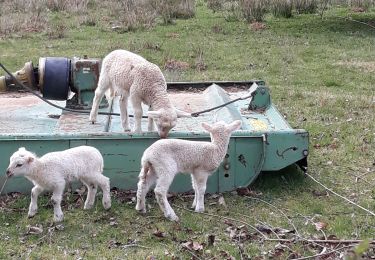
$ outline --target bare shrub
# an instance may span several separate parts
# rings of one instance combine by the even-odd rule
[[[236,1],[229,1],[224,3],[223,6],[223,12],[225,20],[229,22],[233,22],[241,20],[243,18],[243,14],[240,6],[238,1],[234,0]]]
[[[14,1],[8,1],[0,2],[0,36],[9,35],[14,33],[21,34],[21,37],[24,33],[31,32],[39,32],[44,30],[46,25],[47,21],[46,17],[42,14],[45,10],[43,3],[39,0],[28,1],[22,0],[16,0]]]
[[[51,22],[47,29],[47,35],[49,39],[60,39],[65,37],[67,27],[64,24],[60,22],[53,22],[52,24]]]
[[[300,14],[316,13],[317,12],[318,4],[318,0],[294,0],[294,4],[296,11]]]
[[[207,8],[212,10],[214,13],[222,10],[223,8],[224,0],[207,0]]]
[[[195,0],[147,0],[152,7],[152,8],[156,10],[157,14],[162,18],[164,24],[168,24],[173,23],[173,19],[178,18],[190,18],[194,16],[195,16]]]
[[[370,10],[368,9],[373,6],[374,6],[374,0],[348,0],[348,5],[352,8],[357,10],[360,9],[364,11]]]
[[[149,28],[153,26],[155,22],[157,15],[156,11],[149,4],[149,0],[126,0],[122,1],[114,1],[102,2],[106,5],[100,7],[108,10],[111,17],[116,17],[115,25],[112,27],[117,29],[115,31],[121,32],[134,31],[140,28]]]
[[[89,2],[89,0],[44,0],[48,9],[55,12],[64,11],[75,13],[83,13],[87,11],[87,7]]]
[[[277,17],[283,17],[288,18],[292,17],[292,11],[293,7],[292,2],[291,0],[272,0],[271,5],[271,10],[274,16]]]
[[[193,50],[194,52],[194,54],[193,54],[196,58],[195,63],[195,67],[198,72],[199,72],[207,70],[207,64],[205,62],[204,56],[204,52],[202,48],[200,47],[198,47]]]
[[[240,0],[239,3],[242,10],[243,15],[247,22],[252,22],[256,21],[259,22],[263,21],[265,13],[267,12],[268,0]]]

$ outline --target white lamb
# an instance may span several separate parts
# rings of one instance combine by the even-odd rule
[[[191,141],[176,139],[165,139],[159,140],[146,149],[142,157],[142,168],[139,175],[136,210],[146,213],[145,200],[145,196],[152,185],[156,182],[156,186],[154,190],[157,201],[166,218],[178,222],[178,218],[168,202],[167,197],[168,190],[176,174],[181,173],[191,173],[192,181],[192,185],[195,192],[194,201],[192,205],[196,212],[204,212],[204,195],[206,188],[207,178],[217,169],[224,158],[227,151],[231,133],[241,127],[241,121],[237,120],[229,124],[222,122],[218,122],[212,125],[206,123],[202,123],[202,127],[210,133],[211,138],[211,142]]]
[[[127,109],[129,96],[133,107],[135,120],[135,127],[134,132],[138,133],[142,133],[141,123],[142,113],[142,102],[149,106],[148,117],[148,131],[154,131],[154,120],[156,124],[158,132],[160,137],[165,138],[169,132],[176,125],[177,117],[190,117],[190,114],[176,109],[169,100],[167,92],[167,85],[164,77],[159,67],[140,56],[131,52],[123,50],[115,50],[108,54],[103,60],[98,86],[95,91],[90,117],[92,123],[96,122],[99,104],[105,93],[108,99],[116,93],[121,96],[119,101],[122,126],[125,131],[130,131]]]
[[[111,208],[110,187],[110,179],[102,175],[103,167],[103,159],[101,154],[96,148],[88,146],[79,146],[81,147],[72,148],[64,151],[48,153],[39,158],[34,154],[22,147],[10,157],[10,163],[6,173],[8,177],[17,176],[24,176],[34,184],[31,193],[31,201],[28,213],[28,217],[33,217],[37,212],[37,200],[39,195],[45,190],[53,192],[51,200],[54,207],[54,221],[59,222],[63,220],[63,213],[61,209],[61,202],[66,183],[79,179],[87,187],[88,191],[87,198],[84,205],[84,209],[91,209],[94,203],[98,185],[103,190],[103,198],[102,202],[105,209]]]

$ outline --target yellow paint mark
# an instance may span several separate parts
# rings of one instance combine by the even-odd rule
[[[249,120],[251,125],[254,130],[258,131],[267,130],[268,128],[267,124],[264,121],[255,119],[251,119]]]

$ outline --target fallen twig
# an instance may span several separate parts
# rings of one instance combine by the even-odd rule
[[[367,212],[373,216],[375,216],[375,213],[371,211],[370,210],[363,207],[354,202],[343,196],[335,192],[314,178],[314,177],[307,173],[305,173],[306,175],[307,176],[320,185],[330,192],[341,198],[358,207]]]
[[[356,20],[351,17],[350,18],[346,17],[336,16],[338,18],[354,22],[365,25],[373,29],[375,29],[375,26],[372,26],[371,24],[357,20]]]
[[[191,254],[194,258],[195,259],[201,260],[202,258],[199,257],[190,250],[188,248],[184,247],[185,250]]]
[[[121,248],[126,249],[126,248],[137,247],[147,249],[152,249],[149,247],[144,246],[137,244],[124,244],[126,245],[122,245]]]
[[[263,236],[264,239],[268,239],[269,238],[265,235],[258,229],[254,226],[244,221],[232,218],[219,215],[208,213],[203,212],[199,213],[189,209],[175,205],[173,205],[174,207],[182,209],[189,212],[194,213],[206,215],[214,217],[217,217],[233,221],[241,223],[250,227],[256,231],[258,233]]]
[[[338,251],[342,250],[346,248],[350,248],[354,246],[352,245],[348,245],[350,246],[344,246],[340,248],[333,250],[332,250],[328,252],[320,253],[315,255],[304,257],[293,259],[296,260],[303,260],[307,259],[316,258],[322,256],[331,254]]]
[[[244,196],[244,197],[249,198],[251,199],[260,201],[272,207],[278,211],[287,219],[290,224],[294,229],[296,233],[299,237],[301,236],[296,227],[288,216],[281,210],[272,204],[264,200],[257,198],[248,196]]]
[[[354,240],[356,239],[348,240],[331,240],[313,239],[303,239],[303,238],[298,240],[292,239],[274,239],[268,238],[264,240],[267,241],[286,242],[303,241],[301,242],[317,243],[321,243],[338,244],[342,243],[346,244],[348,243],[353,244],[357,244],[362,242],[365,240]],[[369,244],[374,244],[375,246],[375,240],[371,240],[370,239]]]
[[[8,177],[6,177],[0,191],[0,195],[1,195],[6,184],[8,179]]]

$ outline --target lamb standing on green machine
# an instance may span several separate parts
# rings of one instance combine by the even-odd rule
[[[115,93],[121,96],[119,103],[120,105],[120,113],[122,126],[125,131],[130,131],[127,108],[128,108],[128,99],[129,97],[133,107],[135,120],[135,124],[134,133],[142,133],[141,123],[142,113],[142,102],[149,106],[148,117],[148,131],[153,131],[155,122],[157,127],[158,133],[161,138],[166,138],[170,130],[177,125],[177,117],[190,117],[190,114],[179,110],[174,107],[169,99],[167,91],[167,84],[163,75],[159,67],[140,56],[131,52],[123,50],[115,50],[107,55],[103,60],[98,86],[95,91],[95,95],[90,115],[90,121],[95,124],[98,111],[99,104],[105,93],[107,98],[111,98]]]

